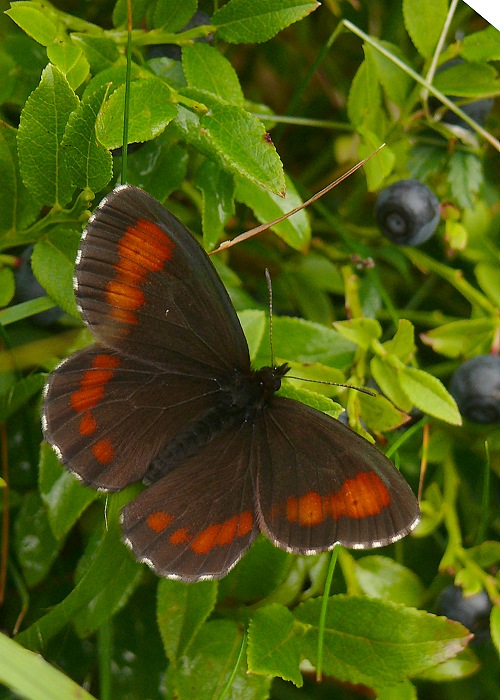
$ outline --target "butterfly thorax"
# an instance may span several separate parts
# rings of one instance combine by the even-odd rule
[[[265,409],[276,392],[280,389],[282,377],[289,371],[289,366],[284,364],[279,366],[265,366],[257,370],[250,370],[247,374],[237,370],[228,378],[220,382],[220,393],[217,405],[209,408],[162,448],[151,463],[144,478],[144,483],[154,483],[198,452],[215,437],[224,431],[238,424],[242,424],[254,420],[256,413]]]

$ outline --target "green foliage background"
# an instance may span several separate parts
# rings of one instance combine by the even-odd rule
[[[48,373],[65,355],[90,342],[74,304],[71,279],[79,238],[92,206],[119,181],[126,68],[126,2],[8,2],[0,19],[0,299],[3,348],[0,352],[0,412],[4,487],[2,540],[5,544],[0,583],[5,591],[0,620],[6,636],[0,637],[0,697],[71,698],[75,687],[57,668],[99,698],[352,698],[361,684],[387,699],[498,698],[500,630],[498,565],[500,442],[498,425],[461,424],[456,405],[445,388],[453,371],[466,358],[499,350],[499,114],[496,106],[483,129],[460,110],[461,103],[499,95],[500,34],[463,3],[429,0],[339,2],[306,0],[231,0],[220,7],[194,0],[133,0],[132,66],[128,141],[144,144],[128,154],[127,179],[162,200],[213,251],[221,241],[291,209],[385,142],[385,149],[320,201],[276,228],[212,257],[240,315],[256,365],[269,363],[264,267],[271,269],[274,292],[274,346],[277,361],[287,360],[301,376],[364,386],[374,378],[385,393],[375,399],[347,389],[288,387],[287,391],[334,415],[346,406],[351,427],[383,444],[416,491],[423,463],[422,524],[405,540],[378,552],[339,552],[323,632],[323,683],[316,682],[320,610],[330,554],[301,558],[284,553],[262,538],[224,580],[187,585],[159,579],[135,561],[121,542],[117,515],[133,490],[107,498],[79,485],[40,438],[40,392]],[[435,237],[419,248],[398,248],[383,237],[374,225],[373,208],[377,191],[406,176],[424,181],[440,198],[442,219]],[[491,641],[472,647],[466,628],[436,615],[438,594],[453,581],[469,595],[485,589],[492,602]],[[50,298],[14,304],[16,255],[29,243],[35,243],[31,266]],[[60,327],[36,328],[29,318],[56,303],[67,313]],[[182,47],[182,61],[152,56],[149,47],[169,43]],[[210,15],[210,25],[182,30],[198,7]],[[461,114],[470,128],[449,125],[446,110]],[[412,408],[424,414],[410,429],[401,427]],[[458,55],[464,62],[437,73],[436,68]],[[41,653],[47,663],[22,647]]]

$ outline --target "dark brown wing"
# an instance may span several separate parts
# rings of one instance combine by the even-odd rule
[[[198,580],[223,577],[238,561],[258,534],[254,506],[255,456],[252,451],[252,425],[246,424],[230,429],[215,438],[198,453],[159,481],[149,486],[122,510],[122,525],[124,538],[138,559],[148,564],[160,575],[189,582]]]
[[[123,186],[116,189],[103,200],[89,221],[77,257],[75,277],[76,297],[85,321],[101,343],[163,368],[192,369],[197,365],[215,373],[249,370],[249,358],[247,344],[233,306],[209,258],[190,232],[171,214],[150,195],[133,186]]]
[[[256,423],[256,441],[259,447],[257,499],[257,511],[261,530],[278,546],[295,553],[306,554],[328,550],[338,543],[350,548],[371,548],[386,545],[406,535],[419,521],[419,509],[415,496],[399,471],[377,448],[338,421],[299,402],[277,397]]]
[[[215,379],[195,371],[188,373],[160,372],[153,366],[100,346],[93,346],[71,355],[50,377],[45,389],[43,412],[44,436],[54,448],[63,462],[88,485],[108,490],[118,490],[135,481],[142,479],[151,461],[162,447],[181,431],[185,431],[200,416],[220,403],[220,389]]]

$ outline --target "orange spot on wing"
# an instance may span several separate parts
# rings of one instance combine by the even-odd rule
[[[121,365],[121,361],[118,357],[110,355],[105,354],[101,354],[95,356],[92,363],[92,367],[96,368],[100,368],[115,369]]]
[[[238,525],[236,533],[237,536],[240,537],[244,536],[250,532],[253,528],[254,522],[254,518],[252,512],[248,511],[241,513],[238,517]]]
[[[106,285],[106,299],[112,309],[110,314],[113,320],[122,325],[127,326],[139,323],[134,312],[138,310],[144,305],[146,298],[141,288],[149,273],[159,272],[163,267],[166,261],[170,259],[176,246],[166,233],[159,226],[145,219],[139,219],[134,226],[128,227],[118,243],[118,261],[114,264],[115,277]]]
[[[379,514],[382,510],[390,505],[391,499],[389,491],[379,476],[374,472],[360,472],[355,478],[345,480],[339,492],[324,495],[311,491],[301,497],[288,497],[286,504],[286,515],[288,522],[297,522],[300,526],[311,527],[319,525],[329,518],[337,520],[341,517],[360,519]]]
[[[92,435],[95,431],[97,427],[97,421],[89,410],[82,415],[80,422],[79,431],[81,436],[87,436]]]
[[[138,288],[125,283],[121,281],[111,280],[106,287],[106,298],[109,304],[113,306],[118,306],[120,309],[135,310],[139,309],[144,303],[145,299],[144,293]]]
[[[157,533],[161,533],[172,521],[175,517],[163,511],[157,511],[149,515],[146,520],[148,526]]]
[[[170,536],[169,540],[172,544],[176,545],[184,543],[190,541],[191,537],[190,533],[184,528],[182,528],[177,530]]]
[[[105,465],[111,463],[114,458],[115,454],[113,446],[109,439],[101,439],[92,446],[92,451],[95,457],[99,463]]]
[[[324,521],[328,514],[324,509],[323,499],[319,493],[310,491],[310,492],[298,498],[294,497],[290,497],[287,501],[287,519],[291,522],[297,521],[300,525],[311,526],[317,525]]]
[[[71,394],[70,401],[72,407],[75,412],[80,413],[88,411],[96,406],[103,398],[105,391],[105,387],[112,377],[116,368],[120,365],[120,360],[116,357],[102,354],[97,356],[93,359],[92,368],[84,372],[80,382],[79,388]]]
[[[214,546],[216,542],[217,536],[222,526],[216,524],[210,526],[203,531],[191,542],[190,547],[196,554],[208,554]],[[230,541],[235,538],[233,532],[233,537]]]
[[[342,516],[359,519],[379,514],[382,510],[390,505],[391,499],[388,489],[378,475],[374,472],[360,472],[355,478],[346,480],[339,492],[330,496],[330,507],[332,515],[336,520]]]
[[[190,544],[190,548],[197,554],[207,554],[211,551],[213,547],[221,547],[230,545],[236,537],[242,537],[249,533],[253,527],[253,515],[249,510],[240,514],[236,515],[222,523],[211,525],[196,536]]]

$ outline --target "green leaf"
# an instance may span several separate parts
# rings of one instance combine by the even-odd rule
[[[225,618],[208,622],[201,629],[196,638],[196,643],[190,647],[177,668],[171,666],[167,674],[167,687],[175,688],[175,697],[179,700],[204,700],[221,697],[225,688],[233,673],[235,672],[228,697],[255,698],[259,699],[269,697],[270,678],[265,678],[247,673],[245,654],[240,655],[243,638],[242,632],[237,622]]]
[[[500,306],[500,280],[498,274],[498,266],[491,263],[484,262],[478,264],[475,269],[476,278],[481,288],[494,304],[498,307]]]
[[[0,682],[24,698],[40,700],[52,700],[56,697],[62,700],[70,698],[77,698],[81,700],[94,700],[96,699],[63,673],[52,666],[39,655],[27,650],[0,632],[0,657],[3,661],[0,665]]]
[[[193,16],[197,9],[197,0],[162,0],[156,3],[153,14],[153,24],[154,28],[163,28],[169,32],[177,32],[185,27],[185,26]]]
[[[62,543],[55,538],[50,527],[44,505],[38,493],[33,492],[23,495],[21,508],[15,523],[14,544],[17,560],[21,567],[26,584],[30,587],[34,587],[45,579],[54,561],[58,556]]]
[[[478,32],[472,33],[463,38],[461,54],[467,61],[475,62],[496,61],[500,60],[500,33],[499,29],[491,25]]]
[[[89,504],[97,499],[99,495],[96,491],[85,486],[79,481],[66,468],[62,467],[55,453],[47,443],[43,443],[40,452],[39,481],[40,494],[46,508],[48,520],[53,534],[57,540],[61,540],[73,527]]]
[[[433,416],[454,425],[461,425],[461,418],[454,399],[445,388],[439,379],[428,373],[421,370],[408,367],[404,367],[400,372],[401,378],[401,387],[416,407],[429,415]]]
[[[413,86],[413,81],[410,76],[392,61],[379,51],[368,45],[364,45],[365,54],[370,53],[373,60],[376,63],[378,71],[378,78],[388,98],[398,106],[404,109],[408,107],[408,98]],[[405,60],[404,54],[398,46],[386,41],[378,41],[387,50],[397,58],[404,62]]]
[[[218,585],[216,581],[203,581],[192,584],[186,584],[182,582],[163,579],[159,581],[157,596],[157,621],[167,657],[172,664],[176,665],[187,651],[194,638],[213,610],[216,602]]]
[[[334,322],[333,326],[343,337],[365,350],[369,349],[373,341],[379,339],[382,334],[382,329],[379,322],[373,319],[365,318],[355,318],[347,321]]]
[[[76,303],[74,298],[73,285],[74,263],[81,236],[80,232],[69,229],[62,225],[48,233],[47,238],[38,242],[34,248],[31,260],[33,271],[38,280],[54,301],[66,312],[76,318],[80,319],[80,315],[76,307]]]
[[[434,351],[453,358],[464,356],[472,356],[486,353],[491,346],[497,326],[495,319],[488,317],[452,322],[441,326],[421,334],[420,337],[423,342],[432,347]]]
[[[82,56],[81,48],[69,42],[69,40],[65,38],[47,47],[47,54],[49,61],[60,69],[63,74],[67,76],[68,72],[72,70]],[[75,85],[71,87],[75,89]]]
[[[393,366],[388,358],[383,358],[376,356],[370,360],[370,370],[373,377],[383,394],[396,406],[407,413],[412,409],[413,403],[401,386],[399,371]]]
[[[87,572],[92,571],[94,577],[92,597],[88,604],[80,607],[72,613],[71,621],[79,637],[84,638],[97,631],[116,613],[125,605],[143,576],[143,571],[134,559],[131,553],[122,541],[120,525],[111,527],[112,536],[101,528],[95,529],[88,541],[83,556],[79,561],[76,578],[76,591],[81,580],[87,582]],[[114,560],[118,567],[117,575],[101,582],[99,572],[94,570],[93,565],[94,561],[100,561],[101,549],[105,541],[107,546],[112,545],[113,537],[117,551],[114,555]]]
[[[84,99],[78,108],[70,115],[62,143],[66,162],[73,187],[83,190],[88,189],[95,193],[105,188],[111,179],[113,172],[113,165],[111,153],[101,144],[97,141],[96,132],[96,120],[108,89],[104,87]]]
[[[16,137],[16,130],[4,122],[0,120],[0,180],[2,184],[0,188],[0,233],[14,234],[17,229],[21,229],[32,222],[39,210],[38,205],[34,202],[20,177],[18,159]],[[9,247],[8,234],[2,241],[2,247]]]
[[[23,406],[34,396],[39,393],[45,382],[46,374],[38,373],[16,381],[13,385],[8,387],[8,390],[3,390],[0,394],[0,422],[4,422],[15,413]]]
[[[407,364],[414,355],[416,351],[416,347],[414,339],[414,328],[412,323],[405,319],[399,319],[397,331],[392,340],[384,342],[383,346],[387,353],[394,355],[404,363]]]
[[[305,404],[315,409],[323,412],[337,419],[344,409],[340,405],[330,398],[312,390],[302,388],[298,388],[288,382],[284,382],[279,395]]]
[[[435,682],[440,683],[454,681],[458,683],[459,679],[470,677],[479,670],[480,665],[476,657],[471,649],[467,648],[454,658],[447,661],[418,675],[419,680]]]
[[[212,18],[212,24],[218,28],[218,35],[225,41],[232,43],[259,43],[269,40],[280,31],[303,18],[319,7],[319,3],[314,0],[231,0],[215,12]]]
[[[79,88],[88,77],[90,72],[90,67],[87,60],[83,54],[81,54],[74,65],[66,72],[66,77],[73,90]]]
[[[437,73],[434,78],[433,84],[439,91],[445,94],[460,97],[481,98],[497,96],[500,92],[500,80],[497,72],[494,67],[483,63],[471,63],[466,62],[448,67]]]
[[[170,89],[161,79],[153,78],[132,81],[130,87],[130,117],[128,143],[148,141],[161,134],[178,112],[172,102]],[[96,126],[97,137],[101,144],[110,149],[121,147],[123,143],[123,118],[125,87],[124,84],[115,90],[108,100],[102,107],[97,119]]]
[[[386,177],[392,172],[396,162],[396,155],[391,148],[386,145],[380,151],[364,164],[363,168],[365,172],[367,181],[367,187],[370,192],[375,192],[379,190]],[[361,159],[365,158],[373,154],[382,145],[381,138],[375,133],[363,127],[359,127],[358,130],[362,140],[358,148],[358,154]]]
[[[476,154],[463,152],[456,149],[450,157],[449,164],[448,178],[452,192],[461,208],[473,207],[473,202],[483,183],[484,177],[483,175],[482,164]]]
[[[211,46],[200,41],[191,45],[185,46],[182,51],[182,65],[188,86],[209,92],[223,100],[240,107],[244,107],[244,98],[237,74],[231,64],[221,53]]]
[[[422,605],[425,593],[425,588],[414,572],[388,557],[377,555],[368,555],[355,560],[355,575],[362,592],[369,597],[389,600],[395,603],[401,603],[410,607],[418,607]]]
[[[408,416],[403,412],[394,407],[391,401],[380,394],[373,396],[367,395],[356,391],[356,400],[360,408],[360,412],[363,419],[372,432],[379,434],[399,428],[408,421]],[[350,404],[348,407],[350,415]]]
[[[209,108],[208,112],[199,118],[200,129],[205,130],[205,139],[209,140],[215,151],[229,170],[281,196],[285,194],[285,181],[282,164],[274,146],[267,138],[265,128],[259,120],[242,108],[222,101],[210,93],[198,90],[189,90],[189,95],[203,103]]]
[[[98,544],[94,547],[92,560],[84,575],[68,596],[16,637],[18,641],[28,648],[39,651],[78,614],[81,634],[96,628],[109,618],[118,607],[125,602],[124,593],[130,593],[130,581],[137,582],[136,578],[141,570],[121,540],[118,512],[129,496],[126,491],[108,497],[108,507],[105,529],[103,524],[104,535]]]
[[[421,56],[427,59],[431,57],[438,41],[448,12],[448,5],[447,0],[403,0],[403,13],[405,26],[411,39]]]
[[[40,204],[64,206],[71,198],[73,190],[61,146],[65,128],[71,112],[79,106],[79,101],[63,74],[55,67],[49,64],[43,72],[40,84],[27,101],[21,114],[18,136],[20,167],[24,183],[35,200]]]
[[[273,343],[275,352],[278,356],[294,362],[304,363],[317,362],[342,369],[351,364],[354,348],[353,344],[344,338],[336,331],[330,328],[298,318],[279,317],[275,316],[273,320]],[[269,363],[269,350],[267,347],[261,364]]]
[[[59,28],[55,22],[50,12],[47,12],[47,8],[36,2],[27,2],[19,1],[12,3],[10,9],[5,12],[25,32],[43,46],[49,46],[54,40],[58,33]]]
[[[113,25],[116,27],[127,27],[128,15],[127,11],[128,7],[128,0],[117,0],[113,10]],[[133,5],[133,27],[135,28],[141,26],[145,18],[148,8],[151,4],[152,0],[134,0]]]
[[[283,581],[289,571],[291,556],[283,550],[276,547],[265,536],[259,536],[245,555],[231,572],[219,582],[219,593],[218,600],[223,601],[227,599],[232,605],[236,602],[248,603],[263,599],[273,593]],[[261,575],[264,570],[267,576]]]
[[[112,39],[104,37],[74,32],[71,35],[71,39],[75,45],[79,47],[85,56],[90,66],[91,71],[95,75],[106,69],[110,68],[118,61],[120,54],[117,45]]]
[[[355,596],[337,595],[329,599],[326,617],[323,671],[341,681],[362,684],[377,689],[399,683],[455,656],[465,647],[469,638],[469,632],[459,624],[430,614],[426,612],[379,600]],[[295,611],[295,618],[307,626],[302,647],[302,654],[316,665],[318,624],[321,600],[315,599],[300,605]]]
[[[259,222],[266,223],[271,221],[301,205],[302,201],[289,177],[285,175],[286,189],[286,194],[284,198],[278,196],[272,192],[264,190],[248,180],[237,179],[235,197],[239,201],[251,208]],[[289,245],[298,251],[305,251],[310,243],[311,230],[307,214],[304,209],[272,227],[276,234]]]
[[[6,267],[4,268],[0,268],[0,307],[5,307],[12,301],[15,291],[15,280],[13,270]]]
[[[130,155],[128,161],[128,182],[148,192],[162,203],[174,191],[181,188],[187,171],[188,161],[188,153],[183,145],[175,143],[173,131],[168,129],[152,141],[146,142],[138,151]]]
[[[378,68],[375,60],[373,51],[367,51],[365,60],[358,69],[350,87],[347,106],[349,121],[357,128],[364,127],[378,134],[384,133],[381,127],[381,113],[382,95],[378,75]]]
[[[273,604],[257,609],[252,616],[248,631],[248,646],[247,653],[250,672],[274,677],[278,676],[284,680],[291,681],[298,687],[302,687],[303,681],[299,666],[301,653],[300,642],[302,631],[301,627],[296,624],[292,612],[282,605]]]
[[[213,250],[221,239],[226,224],[233,215],[235,210],[234,203],[234,177],[222,169],[213,161],[206,159],[197,171],[195,181],[196,185],[201,191],[203,196],[202,217],[203,238],[205,250]]]

